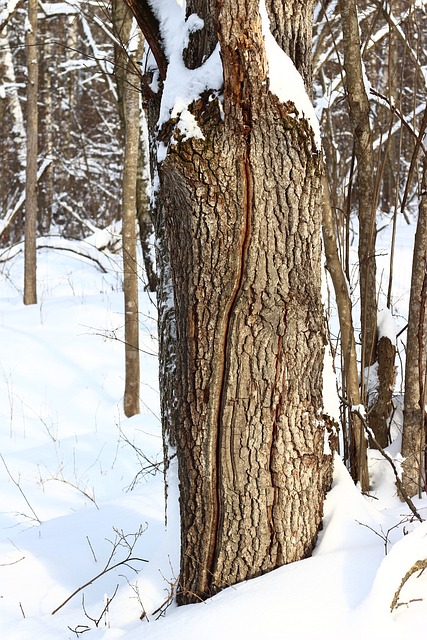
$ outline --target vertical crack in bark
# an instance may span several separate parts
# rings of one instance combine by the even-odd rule
[[[253,203],[253,183],[252,170],[250,162],[250,131],[246,136],[244,153],[240,163],[240,168],[243,182],[242,195],[243,199],[242,206],[243,219],[244,221],[241,232],[241,244],[239,268],[236,275],[236,284],[227,309],[223,341],[223,349],[222,368],[219,395],[218,393],[216,460],[216,479],[217,517],[215,533],[212,543],[211,558],[211,575],[213,591],[215,589],[215,572],[218,555],[222,547],[221,534],[223,527],[221,508],[222,501],[220,493],[222,484],[221,477],[221,449],[223,433],[223,427],[222,420],[226,395],[228,346],[230,341],[233,314],[243,285],[246,260],[251,236],[251,222]],[[249,127],[250,116],[247,112],[246,119]],[[234,456],[231,456],[231,462],[234,463]]]

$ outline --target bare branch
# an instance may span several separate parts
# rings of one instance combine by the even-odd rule
[[[128,563],[135,562],[148,562],[148,560],[141,558],[132,555],[134,547],[137,541],[144,531],[141,526],[136,534],[129,534],[125,535],[122,531],[114,530],[116,534],[116,539],[112,542],[113,548],[103,570],[79,587],[58,606],[53,610],[51,615],[55,614],[63,607],[76,595],[104,575],[120,566],[126,566],[134,571],[138,571]],[[127,549],[127,556],[122,560],[111,565],[111,563],[117,551],[121,546]],[[127,541],[130,535],[134,538],[132,542]]]

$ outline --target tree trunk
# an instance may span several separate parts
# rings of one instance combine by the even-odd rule
[[[359,247],[360,293],[362,339],[362,381],[364,368],[375,363],[377,324],[376,275],[375,245],[376,233],[376,224],[375,215],[376,209],[374,189],[375,181],[372,136],[369,118],[369,103],[364,83],[361,56],[358,17],[355,0],[339,0],[343,37],[345,79],[350,119],[354,135],[354,145],[357,162],[358,211],[359,219]]]
[[[126,416],[130,417],[140,412],[140,369],[139,336],[138,272],[138,266],[136,252],[136,194],[139,148],[139,130],[140,96],[138,89],[138,83],[132,80],[137,77],[135,73],[135,61],[131,55],[127,67],[127,81],[125,87],[125,148],[123,178],[123,203],[122,242],[124,273],[125,338],[125,377],[124,410]]]
[[[151,292],[156,292],[156,275],[154,270],[149,237],[153,235],[153,223],[150,216],[150,207],[148,189],[149,177],[147,153],[145,147],[145,138],[140,130],[139,143],[139,151],[136,196],[136,208],[139,234],[147,282],[147,287]],[[129,80],[126,73],[128,56],[129,41],[132,27],[133,15],[128,6],[121,0],[113,0],[111,7],[113,33],[116,39],[114,47],[114,76],[116,81],[118,110],[123,137],[125,133],[125,116],[124,111],[126,84]],[[142,37],[140,40],[138,57],[139,61],[142,56],[144,44]],[[140,76],[135,74],[131,80],[136,86],[140,87]]]
[[[37,168],[38,146],[38,66],[37,43],[37,22],[38,0],[29,0],[28,9],[28,26],[26,36],[26,47],[28,76],[27,85],[27,152],[26,175],[25,224],[25,255],[24,278],[24,304],[37,304],[36,253],[37,205]]]
[[[406,492],[411,496],[427,489],[425,456],[427,417],[426,379],[427,371],[427,156],[423,157],[423,175],[422,190],[414,248],[409,311],[406,357],[403,434],[402,441],[403,470],[402,481]]]
[[[337,241],[329,194],[329,188],[325,178],[324,186],[323,223],[322,227],[326,266],[330,274],[334,288],[340,327],[343,358],[342,384],[346,399],[350,406],[349,414],[349,452],[350,470],[353,480],[361,483],[362,491],[369,491],[369,478],[367,456],[367,445],[363,425],[359,417],[351,411],[351,406],[358,406],[361,402],[357,362],[357,357],[352,316],[352,304],[349,291],[349,285],[338,256]]]
[[[164,214],[165,236],[171,269],[176,321],[176,369],[173,381],[178,410],[173,414],[179,469],[181,521],[181,568],[178,601],[182,604],[205,598],[229,585],[310,555],[321,523],[324,495],[331,476],[331,456],[324,453],[325,426],[322,420],[322,376],[325,335],[320,289],[321,160],[308,121],[297,117],[292,103],[282,103],[268,89],[266,56],[258,0],[195,0],[187,6],[187,14],[196,8],[206,27],[188,44],[199,48],[188,57],[194,66],[213,50],[215,31],[219,35],[224,81],[223,103],[214,91],[206,91],[189,107],[202,135],[193,138],[181,135],[174,122],[166,123],[158,135],[169,151],[159,167],[159,206]],[[287,2],[286,23],[307,14],[306,2]],[[301,19],[300,39],[310,42],[311,22]],[[145,3],[130,2],[141,17]],[[209,27],[213,18],[217,29]]]

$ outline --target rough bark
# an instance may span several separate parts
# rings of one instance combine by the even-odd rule
[[[307,90],[310,96],[312,89],[311,83],[312,73],[312,32],[314,0],[293,0],[289,2],[278,2],[274,0],[266,0],[266,4],[269,14],[271,31],[279,45],[293,61],[295,65],[305,82]]]
[[[427,358],[427,157],[423,159],[423,177],[422,192],[419,208],[419,214],[415,239],[411,284],[406,355],[404,417],[402,443],[403,469],[402,482],[408,495],[414,495],[426,489],[426,469],[425,458],[427,415],[426,406],[427,402],[426,393]]]
[[[170,143],[168,155],[159,168],[159,203],[172,276],[176,325],[176,366],[174,388],[177,405],[172,428],[177,447],[180,487],[181,529],[181,568],[178,601],[182,604],[204,598],[237,581],[252,577],[311,554],[321,522],[324,494],[330,480],[331,456],[324,453],[325,427],[322,418],[322,377],[325,334],[320,289],[321,163],[308,122],[295,118],[293,104],[282,104],[269,90],[258,0],[227,0],[197,4],[202,19],[214,17],[220,43],[224,77],[223,107],[214,94],[208,92],[190,107],[205,138],[183,138],[170,122],[160,133],[163,142]],[[200,34],[189,60],[202,61],[212,47],[211,36]],[[284,20],[292,20],[307,8],[302,2],[288,2]]]
[[[29,25],[26,36],[27,71],[28,75],[27,86],[27,143],[26,176],[25,225],[25,253],[24,276],[24,304],[37,304],[36,251],[37,207],[37,167],[38,145],[38,65],[37,42],[37,22],[38,0],[29,0],[28,9],[28,19]]]
[[[135,62],[131,56],[127,66],[127,79],[125,94],[125,147],[123,177],[122,234],[124,277],[125,337],[125,376],[124,409],[125,415],[129,417],[139,413],[140,373],[139,342],[138,268],[136,252],[136,193],[139,149],[139,117],[140,109],[139,102],[140,98],[138,89],[130,80],[134,72]]]
[[[195,69],[201,66],[214,50],[218,42],[218,38],[215,17],[215,4],[214,0],[188,0],[186,4],[186,14],[187,18],[193,14],[204,17],[204,28],[189,34],[189,43],[183,54],[183,59],[188,69]]]

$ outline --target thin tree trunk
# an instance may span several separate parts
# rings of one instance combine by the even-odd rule
[[[374,364],[376,351],[377,319],[375,245],[376,234],[375,205],[375,186],[374,161],[371,129],[369,119],[369,103],[364,84],[357,9],[355,0],[339,0],[343,37],[345,80],[349,109],[349,114],[354,136],[355,153],[357,162],[358,213],[359,217],[359,254],[362,343],[362,381],[364,368]]]
[[[40,116],[42,125],[43,145],[44,155],[52,160],[46,170],[44,178],[41,185],[39,202],[40,202],[41,215],[39,219],[39,230],[44,235],[49,234],[52,225],[55,185],[54,137],[53,98],[55,91],[52,69],[54,58],[53,44],[50,40],[48,29],[48,20],[40,25],[44,27],[42,36],[43,40],[43,46],[41,56],[43,64],[41,72],[42,77],[40,82],[43,92],[43,109]]]
[[[423,173],[422,192],[419,207],[419,214],[415,239],[410,296],[406,356],[405,388],[404,405],[404,417],[402,443],[403,469],[402,482],[407,493],[411,496],[427,488],[425,458],[427,415],[426,404],[427,346],[427,190],[427,156],[423,158]]]
[[[140,126],[141,124],[139,151],[137,183],[137,198],[136,202],[139,236],[147,281],[147,287],[151,292],[156,292],[157,280],[154,269],[150,244],[150,236],[154,234],[153,223],[150,214],[150,202],[148,188],[150,178],[148,167],[148,154],[145,148],[145,138],[142,134],[142,125],[145,115],[141,113]],[[114,46],[115,76],[117,91],[117,98],[119,115],[123,136],[125,130],[124,103],[125,89],[127,80],[126,73],[128,56],[127,49],[131,32],[133,14],[127,5],[121,0],[113,0],[112,5],[112,14],[113,32],[117,40]],[[142,58],[143,46],[143,39],[140,38],[140,58]],[[139,86],[140,78],[135,75],[133,82]]]
[[[341,334],[341,341],[344,365],[342,374],[343,388],[346,392],[346,399],[350,406],[358,406],[361,402],[357,362],[357,357],[352,316],[352,304],[349,292],[349,285],[338,256],[337,241],[327,181],[324,179],[323,230],[323,236],[326,266],[330,274],[334,288]],[[350,411],[349,415],[350,455],[350,471],[355,482],[360,481],[362,491],[369,491],[369,478],[367,458],[367,445],[364,432],[364,428],[358,416]]]
[[[138,285],[138,268],[136,252],[136,194],[139,148],[139,129],[140,95],[136,79],[134,59],[131,55],[127,67],[127,81],[125,87],[125,147],[123,181],[123,207],[122,236],[124,275],[125,336],[125,378],[124,409],[125,415],[129,417],[139,413],[140,409],[139,399],[140,387],[139,324]]]
[[[196,602],[237,581],[250,578],[311,554],[321,524],[324,495],[331,478],[332,457],[324,451],[325,426],[322,420],[322,376],[325,333],[320,291],[321,160],[308,121],[296,116],[292,103],[283,104],[268,88],[267,63],[258,0],[188,0],[187,13],[197,13],[205,25],[188,44],[198,50],[185,54],[195,67],[215,48],[217,32],[220,40],[224,79],[224,100],[208,89],[189,108],[203,136],[183,138],[173,121],[164,124],[158,138],[170,149],[159,167],[158,222],[164,222],[165,265],[172,275],[176,332],[176,368],[169,378],[177,404],[171,415],[173,424],[165,429],[176,440],[179,471],[181,522],[181,567],[178,603]],[[285,34],[295,33],[290,23],[299,24],[299,52],[310,51],[312,3],[293,1],[288,2],[282,25]],[[148,40],[158,31],[148,3],[131,1],[143,30],[149,21]],[[158,57],[160,78],[166,78],[165,59],[155,40],[152,49]],[[299,59],[299,68],[308,70],[309,64]],[[309,87],[310,76],[303,77]]]
[[[38,146],[38,65],[37,42],[37,22],[38,0],[29,0],[28,9],[28,27],[26,35],[26,44],[28,79],[27,84],[27,153],[26,178],[25,227],[24,304],[37,304],[36,253],[37,207],[37,168]]]

